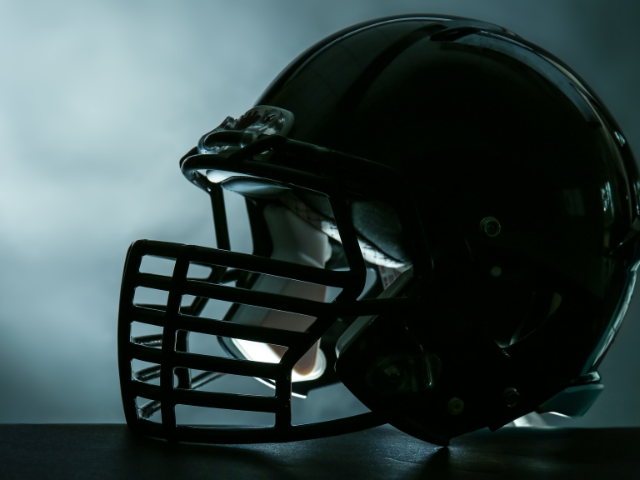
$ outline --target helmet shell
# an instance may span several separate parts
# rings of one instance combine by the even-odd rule
[[[316,44],[291,63],[255,103],[285,108],[296,117],[288,137],[393,167],[404,180],[412,201],[419,212],[433,264],[434,282],[411,293],[425,300],[413,319],[388,319],[389,324],[407,324],[415,338],[438,355],[447,357],[445,350],[458,352],[466,361],[455,367],[442,363],[446,395],[423,394],[418,403],[427,406],[436,396],[440,404],[464,384],[471,402],[487,385],[469,372],[483,366],[480,356],[504,355],[511,361],[492,360],[484,366],[498,379],[492,389],[512,388],[514,383],[533,385],[521,406],[528,411],[579,377],[594,371],[616,334],[633,287],[638,256],[637,237],[627,239],[640,210],[638,199],[640,182],[635,160],[619,126],[591,88],[561,60],[502,27],[469,19],[426,15],[412,15],[375,20],[346,29]],[[477,419],[462,426],[441,425],[438,433],[447,438],[486,425]],[[496,413],[488,423],[501,424],[525,410]],[[500,234],[488,235],[482,224],[488,218],[498,219]],[[364,404],[383,406],[352,384]],[[472,351],[482,338],[491,340],[471,356],[459,352]],[[389,184],[389,195],[400,186]],[[346,378],[351,367],[342,366]]]

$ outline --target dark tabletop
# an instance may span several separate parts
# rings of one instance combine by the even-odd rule
[[[137,437],[130,433],[125,425],[65,424],[32,425],[0,424],[0,479],[178,479],[182,480],[207,478],[258,479],[395,479],[433,478],[438,479],[502,478],[527,479],[640,479],[640,428],[577,429],[557,428],[505,428],[495,433],[481,431],[455,439],[449,448],[436,447],[408,436],[386,425],[368,431],[324,439],[282,444],[211,446],[205,445],[169,444],[163,441]]]

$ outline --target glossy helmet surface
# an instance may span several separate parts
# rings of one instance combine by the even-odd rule
[[[619,126],[592,90],[559,59],[502,27],[469,19],[431,15],[408,15],[365,22],[334,34],[305,51],[278,76],[248,113],[237,120],[229,117],[180,160],[182,174],[212,197],[218,249],[148,241],[134,242],[127,257],[121,295],[119,326],[119,363],[124,407],[128,425],[136,431],[173,440],[219,442],[284,441],[338,434],[387,423],[421,439],[445,446],[451,438],[483,427],[498,428],[530,412],[554,411],[577,417],[586,412],[602,388],[597,369],[624,318],[633,290],[639,261],[640,181],[635,160]],[[372,413],[320,424],[291,426],[291,397],[340,380]],[[222,428],[176,425],[176,404],[275,413],[275,426],[265,428]],[[222,188],[246,197],[255,254],[231,253]],[[224,373],[259,378],[276,388],[273,398],[198,391],[200,386]],[[189,353],[189,331],[218,336],[228,358]],[[176,260],[171,277],[139,273],[144,256],[158,256]],[[134,304],[134,290],[140,286],[170,292],[165,306]],[[332,287],[341,291],[334,300],[290,290],[291,284]],[[222,320],[200,316],[209,298],[234,304]],[[249,343],[277,345],[275,359],[260,361],[241,346]],[[288,312],[296,326],[270,325],[256,310]],[[157,325],[163,332],[143,338],[131,335],[131,322]],[[195,264],[212,268],[207,279],[189,278],[189,267]],[[131,367],[134,358],[153,365],[141,371]],[[151,422],[153,413],[161,414],[161,422]],[[195,300],[184,306],[186,294]]]

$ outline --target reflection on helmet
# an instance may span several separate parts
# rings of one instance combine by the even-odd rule
[[[125,263],[119,316],[119,359],[124,408],[129,427],[139,432],[171,440],[226,443],[286,441],[339,434],[388,423],[414,436],[444,446],[454,437],[485,427],[495,430],[532,412],[555,412],[570,416],[584,415],[602,389],[597,369],[626,315],[640,259],[640,180],[634,158],[619,126],[592,90],[558,58],[499,26],[463,18],[414,15],[368,21],[334,34],[308,49],[282,72],[248,112],[236,120],[229,116],[179,161],[183,175],[211,197],[218,249],[144,240],[133,243]],[[341,381],[371,412],[344,419],[308,425],[291,425],[291,398]],[[223,190],[245,197],[254,248],[252,255],[231,252]],[[197,427],[181,424],[179,411],[184,406],[247,412],[249,423],[271,422],[270,426],[229,428]],[[263,396],[203,389],[228,377],[254,377],[270,387]],[[174,263],[172,275],[151,274],[140,268],[149,257],[162,257]],[[196,349],[193,339],[217,336],[222,355]],[[149,304],[137,297],[145,290],[168,292],[163,304]],[[227,306],[225,315],[208,314],[207,305],[218,302]],[[205,266],[206,277],[190,273]]]

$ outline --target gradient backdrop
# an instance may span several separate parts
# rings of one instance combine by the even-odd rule
[[[438,13],[472,17],[501,25],[561,57],[593,87],[616,117],[632,147],[640,148],[640,3],[633,1],[435,1],[283,0],[166,2],[156,1],[49,2],[45,1],[0,1],[0,422],[123,422],[116,359],[116,326],[120,282],[126,249],[133,240],[145,238],[215,246],[209,202],[205,194],[188,183],[179,172],[178,160],[200,137],[227,117],[243,114],[281,69],[310,45],[337,30],[364,20],[399,13]],[[585,426],[640,426],[637,397],[640,386],[640,314],[636,297],[620,335],[600,369],[607,386],[598,403],[584,418],[569,424]],[[298,421],[334,418],[364,409],[344,388],[332,387],[329,392],[316,392],[295,404]],[[232,249],[250,252],[239,199],[229,198],[233,217]],[[251,379],[248,391],[264,388]],[[549,421],[566,425],[567,419]]]

